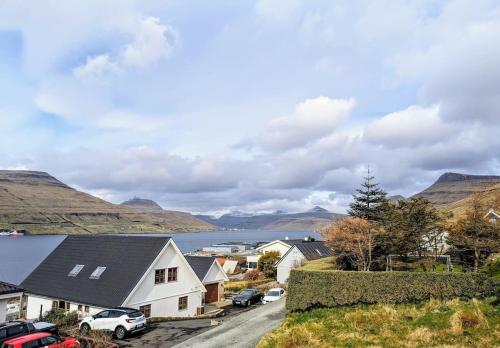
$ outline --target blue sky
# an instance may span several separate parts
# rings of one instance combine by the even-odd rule
[[[410,195],[425,187],[446,171],[492,174],[500,173],[500,64],[500,6],[497,1],[235,1],[6,1],[0,4],[0,129],[0,168],[43,170],[82,190],[118,203],[134,195],[154,199],[166,208],[197,212],[301,210],[317,205],[342,212],[369,164],[383,187],[392,194]]]

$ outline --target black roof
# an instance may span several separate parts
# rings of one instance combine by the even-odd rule
[[[0,295],[15,293],[18,293],[23,291],[22,289],[14,285],[0,281]]]
[[[325,243],[321,241],[315,242],[306,242],[298,244],[295,244],[295,247],[301,251],[301,252],[307,260],[314,260],[326,257],[333,256],[333,251],[324,244]]]
[[[170,239],[169,237],[123,236],[99,235],[95,236],[68,236],[20,285],[29,293],[85,304],[108,308],[120,306],[125,300]],[[107,267],[98,279],[89,279],[90,275],[95,271],[97,267]],[[84,265],[83,269],[74,277],[67,276],[76,265]]]
[[[297,244],[308,243],[312,242],[308,240],[307,241],[303,239],[283,239],[281,241],[291,246],[293,246]]]
[[[191,256],[187,255],[189,256],[185,256],[186,259],[196,274],[200,281],[204,281],[203,280],[208,272],[213,263],[216,259],[215,257],[197,256]]]

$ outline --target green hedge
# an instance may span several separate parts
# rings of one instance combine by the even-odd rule
[[[487,296],[493,294],[492,280],[486,275],[478,273],[453,273],[445,274],[441,273],[399,272],[360,272],[338,271],[318,271],[299,269],[294,269],[291,273],[288,286],[287,309],[293,311],[299,311],[317,307],[331,307],[347,305],[381,303],[405,303],[426,300],[432,298],[443,299],[459,297],[471,298]]]

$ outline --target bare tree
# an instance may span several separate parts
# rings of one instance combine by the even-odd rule
[[[370,271],[372,263],[372,253],[374,245],[375,237],[379,233],[379,229],[371,222],[362,218],[350,217],[348,218],[335,220],[332,225],[325,229],[325,233],[327,242],[333,249],[344,253],[353,255],[353,261],[357,266],[359,270],[366,271]]]

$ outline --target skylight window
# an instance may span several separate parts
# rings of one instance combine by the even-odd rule
[[[69,272],[68,276],[72,277],[76,277],[84,267],[84,265],[76,264],[73,269]]]
[[[323,256],[322,252],[317,249],[315,249],[317,253],[321,256]]]
[[[106,269],[106,267],[97,267],[94,271],[89,278],[90,279],[99,279],[100,277]]]

